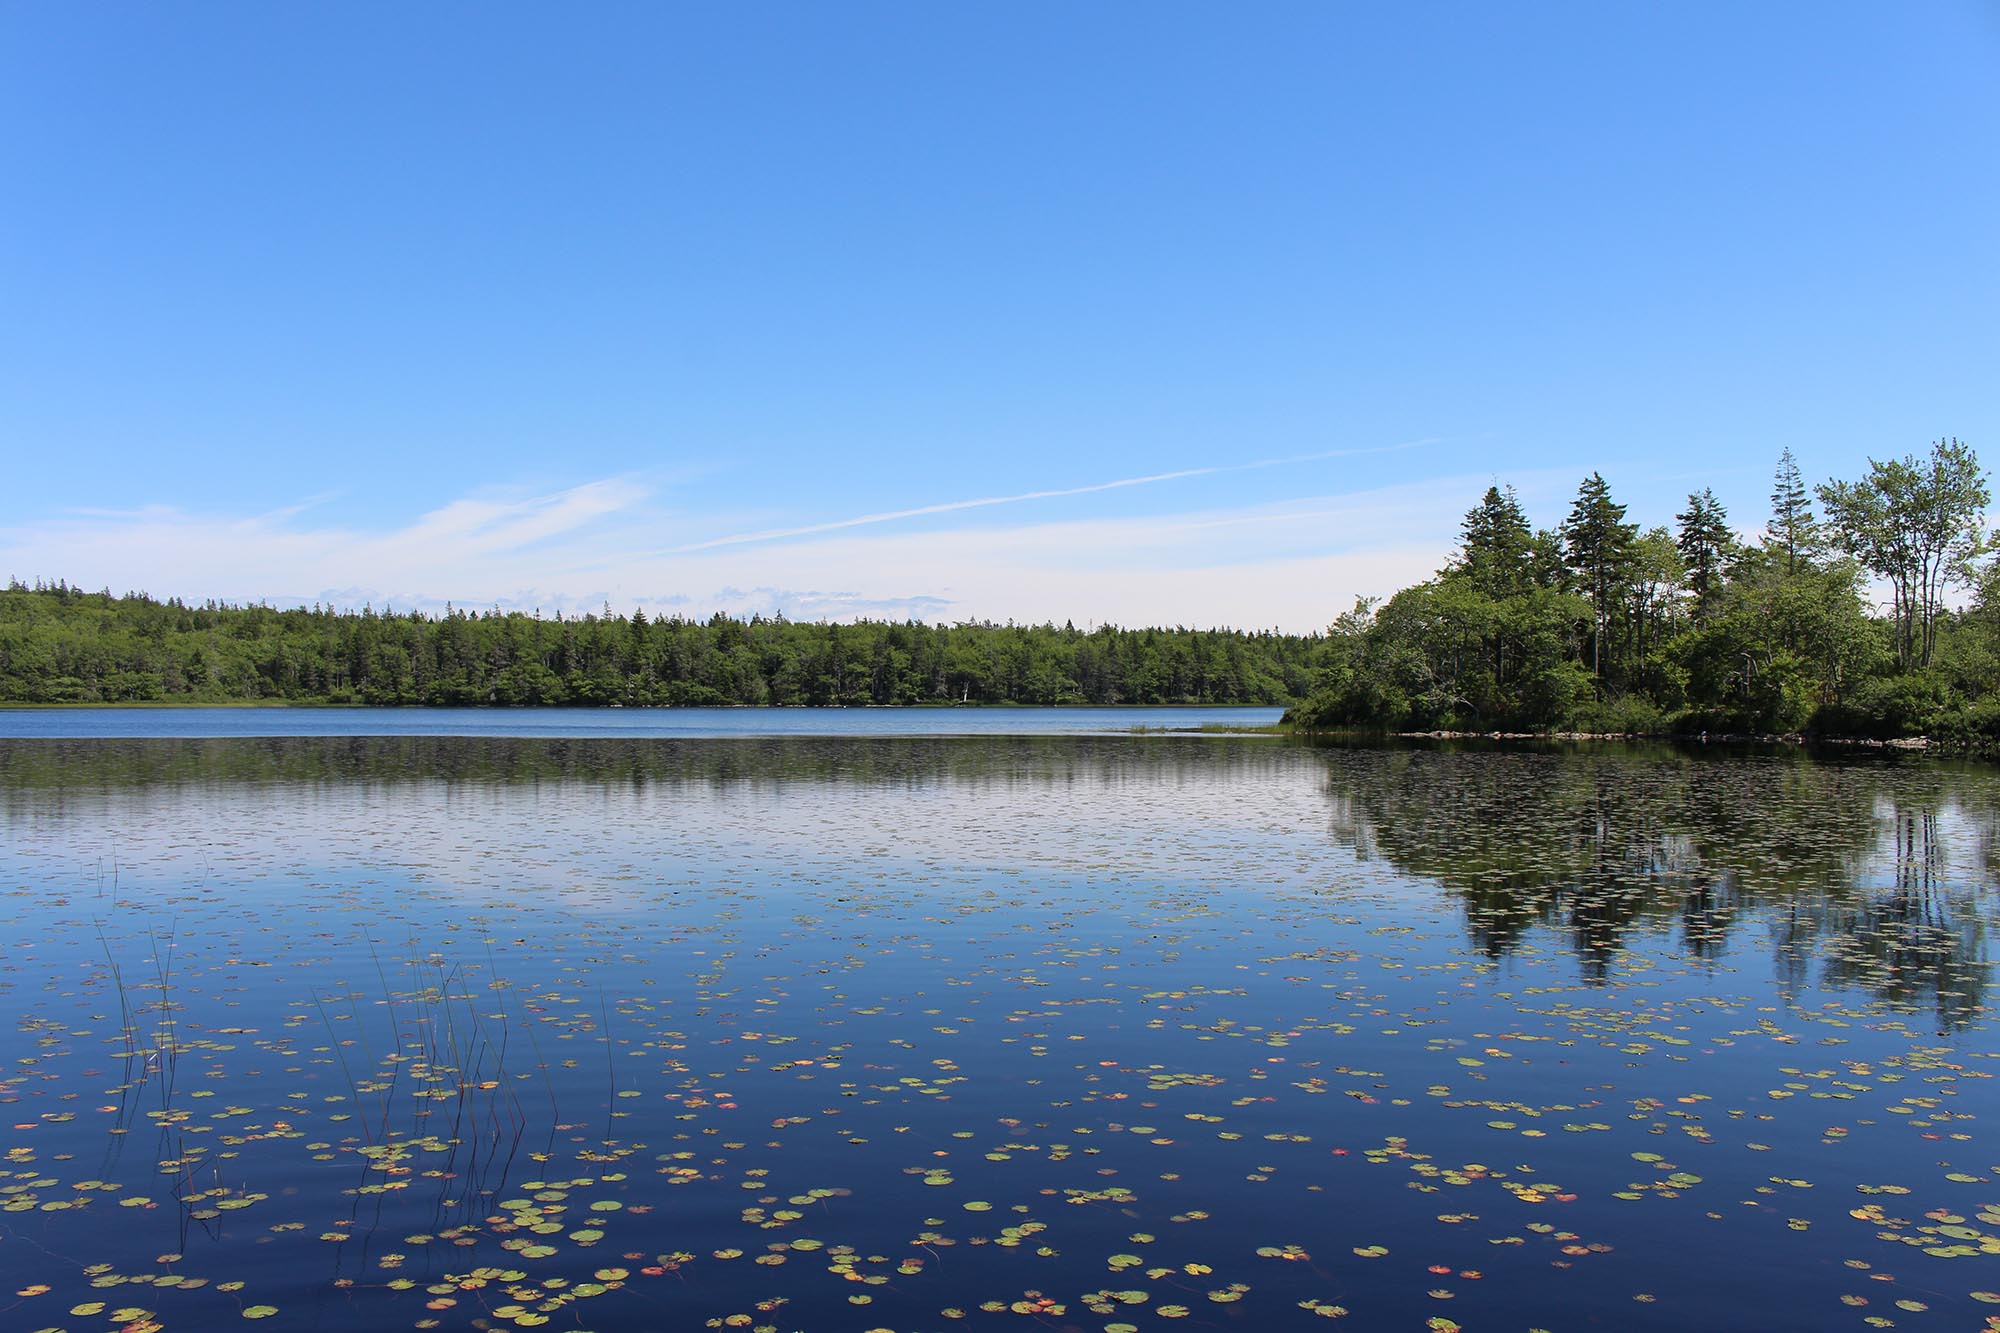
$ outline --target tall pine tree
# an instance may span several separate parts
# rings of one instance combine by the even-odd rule
[[[1712,599],[1722,588],[1725,564],[1735,548],[1735,539],[1728,526],[1726,510],[1713,494],[1712,489],[1704,487],[1700,492],[1689,494],[1687,509],[1676,516],[1678,521],[1677,545],[1686,569],[1688,585],[1695,594],[1698,613],[1704,614],[1712,607]]]
[[[1607,482],[1595,471],[1582,484],[1562,531],[1565,557],[1581,589],[1593,606],[1592,674],[1603,677],[1603,649],[1612,608],[1617,604],[1621,584],[1631,561],[1638,524],[1624,522],[1626,506],[1613,502]]]
[[[1479,505],[1466,514],[1461,524],[1462,546],[1459,568],[1486,595],[1497,599],[1522,592],[1532,581],[1530,560],[1534,536],[1513,488],[1489,487]]]
[[[1790,449],[1782,450],[1771,495],[1772,515],[1765,536],[1765,546],[1783,555],[1787,575],[1796,573],[1801,564],[1809,564],[1823,550],[1824,542],[1812,505],[1812,498]]]

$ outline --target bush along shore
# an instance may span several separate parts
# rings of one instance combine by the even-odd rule
[[[1928,736],[1880,738],[1793,733],[1780,734],[1690,733],[1673,731],[1651,732],[1505,731],[1483,732],[1436,730],[1424,732],[1405,731],[1392,733],[1397,740],[1541,742],[1630,742],[1668,740],[1706,744],[1764,746],[1787,745],[1815,745],[1903,751],[1982,749],[1963,742],[1936,743]],[[1358,739],[1378,738],[1388,734],[1378,730],[1344,729],[1334,731],[1291,729],[1312,736],[1351,737]]]
[[[1382,601],[1362,600],[1333,624],[1307,698],[1287,713],[1287,723],[1308,732],[1593,738],[1648,736],[1876,741],[1922,738],[1939,748],[1991,750],[2000,745],[2000,579],[1985,531],[1988,485],[1974,452],[1958,440],[1943,440],[1923,454],[1872,464],[1864,478],[1809,486],[1788,450],[1778,461],[1767,522],[1756,538],[1742,538],[1709,488],[1690,494],[1673,527],[1638,528],[1600,474],[1587,477],[1558,528],[1534,530],[1511,488],[1491,487],[1463,520],[1458,553],[1432,579]]]

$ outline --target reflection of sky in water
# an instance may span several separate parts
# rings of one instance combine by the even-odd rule
[[[1503,970],[1520,951],[1601,953],[1608,942],[1743,967],[1798,944],[1801,909],[1817,923],[1807,952],[1823,947],[1827,914],[1922,880],[1923,912],[1945,911],[1967,947],[1978,948],[1996,786],[1984,772],[1866,764],[1818,768],[1787,760],[1600,762],[1583,789],[1560,793],[1543,780],[1584,760],[1508,755],[1501,772],[1477,775],[1491,755],[1450,758],[1462,785],[1441,791],[1391,775],[1395,755],[1209,739],[1143,741],[921,741],[933,758],[909,758],[903,742],[869,742],[877,763],[850,762],[845,741],[779,741],[747,762],[734,742],[659,742],[654,758],[603,782],[576,775],[597,749],[565,750],[554,764],[520,741],[531,762],[491,772],[438,772],[451,741],[369,741],[308,780],[288,773],[213,777],[201,766],[160,778],[160,742],[97,759],[106,784],[15,784],[4,792],[11,856],[82,889],[115,879],[131,900],[185,908],[176,890],[301,910],[335,888],[475,908],[649,917],[665,894],[721,890],[741,907],[827,899],[893,878],[905,899],[1037,892],[1065,899],[1164,883],[1206,895],[1267,894],[1326,904],[1373,922],[1461,917]],[[1766,804],[1768,820],[1717,838],[1704,816]],[[1778,825],[1812,852],[1782,863],[1759,833]],[[1401,946],[1428,956],[1457,955],[1467,939],[1427,934]],[[280,755],[311,755],[315,741],[258,742]],[[1513,914],[1519,926],[1494,948],[1488,919]],[[1796,869],[1798,884],[1775,884],[1778,864]],[[1499,908],[1480,897],[1488,882],[1499,886]]]
[[[172,1248],[275,1297],[294,1327],[408,1327],[422,1311],[384,1283],[498,1262],[574,1284],[619,1254],[702,1256],[661,1298],[609,1292],[582,1317],[599,1330],[696,1326],[782,1295],[781,1328],[934,1328],[944,1308],[1051,1292],[1091,1329],[1183,1300],[1193,1327],[1326,1327],[1300,1301],[1339,1301],[1362,1327],[1418,1327],[1443,1308],[1473,1327],[1574,1326],[1824,1328],[1913,1292],[1866,1275],[1903,1267],[1927,1211],[1993,1197],[1980,1063],[1991,1042],[1982,989],[1995,781],[1983,769],[1600,751],[1573,756],[1317,750],[1260,740],[703,743],[235,742],[67,748],[0,743],[0,875],[21,940],[0,989],[21,1022],[0,1039],[19,1148],[64,1142],[95,1172],[156,1195],[154,1154],[273,1197],[167,1240],[167,1210],[135,1212],[126,1271]],[[522,1263],[498,1201],[550,1180],[584,1180],[609,1238]],[[121,1061],[107,957],[119,962],[147,1032],[163,956],[185,1054],[181,1092]],[[365,1150],[434,1133],[414,1070],[450,1070],[450,1171],[383,1195]],[[753,1256],[801,1231],[923,1270],[857,1288],[800,1252],[779,1268],[711,1257],[725,1242]],[[162,1107],[195,1110],[186,1128],[110,1141],[83,1110],[136,1125]],[[853,1191],[781,1225],[743,1219],[820,1185]],[[1923,1301],[1969,1318],[1972,1276],[1924,1274]],[[1889,1226],[1848,1216],[1882,1182],[1912,1190]],[[33,1213],[36,1244],[86,1254],[68,1213]],[[213,1138],[278,1116],[310,1128],[298,1138]],[[1840,1306],[1826,1269],[1853,1257],[1854,1285],[1876,1305]],[[1106,1286],[1151,1294],[1103,1316],[1085,1298]],[[1039,1224],[1024,1248],[997,1245],[1001,1226]],[[1106,1256],[1137,1251],[1141,1270],[1107,1269]],[[1311,1262],[1252,1254],[1294,1243]]]
[[[1208,878],[1217,884],[1256,889],[1325,877],[1324,803],[1296,753],[1259,741],[1213,763],[1187,764],[1217,743],[1190,741],[1180,764],[1098,771],[1086,763],[995,764],[988,772],[857,782],[782,771],[736,780],[654,779],[621,784],[452,782],[415,774],[373,782],[191,783],[15,795],[9,817],[14,851],[91,879],[100,860],[135,883],[177,882],[192,862],[239,874],[342,874],[362,866],[468,892],[581,891],[601,910],[641,910],[646,892],[662,884],[755,878],[759,894],[785,894],[831,876],[996,872],[1073,874],[1080,864],[1108,878]]]

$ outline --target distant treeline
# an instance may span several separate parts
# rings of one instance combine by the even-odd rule
[[[643,612],[544,618],[512,612],[393,613],[185,602],[16,582],[0,593],[0,702],[73,703],[279,701],[427,705],[894,705],[946,703],[1099,704],[1288,704],[1305,695],[1322,637],[1256,632],[972,623],[947,626],[915,622],[803,623],[776,618],[649,619]]]
[[[1459,552],[1431,579],[1381,602],[1365,599],[1333,624],[1313,690],[1290,717],[1309,729],[1685,731],[1934,737],[1989,745],[2000,740],[2000,575],[1984,525],[1989,489],[1973,450],[1954,439],[1937,442],[1926,455],[1872,463],[1866,477],[1809,487],[1788,450],[1780,460],[1762,533],[1744,541],[1709,488],[1690,494],[1674,526],[1639,529],[1598,473],[1586,478],[1559,528],[1533,530],[1511,488],[1493,486],[1463,519]]]

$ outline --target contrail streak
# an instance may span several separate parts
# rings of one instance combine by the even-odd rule
[[[1394,452],[1436,442],[1430,438],[1384,446],[1333,450],[1240,463],[1194,468],[1071,487],[952,501],[801,526],[736,534],[671,548],[666,554],[685,554],[727,546],[772,541],[963,510],[1109,491],[1204,476],[1240,472],[1337,458]]]

